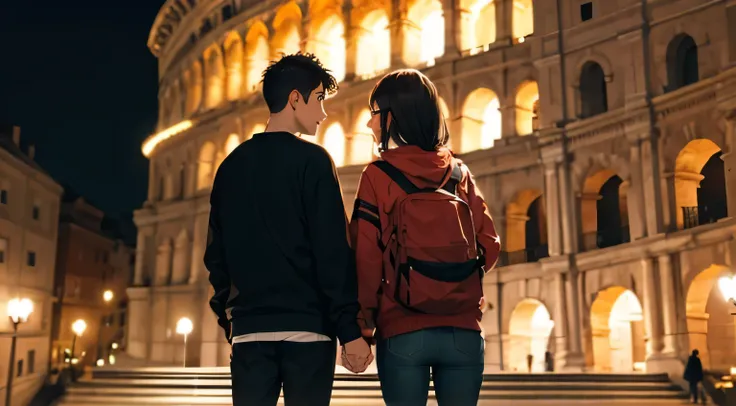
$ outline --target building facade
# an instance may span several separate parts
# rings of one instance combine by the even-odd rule
[[[12,391],[12,405],[26,405],[41,387],[48,373],[52,322],[53,285],[60,200],[62,189],[50,176],[33,161],[34,150],[31,145],[26,152],[20,149],[20,128],[4,128],[0,129],[0,310],[3,316],[0,321],[0,395],[5,400],[13,327],[5,310],[10,299],[27,298],[33,302],[34,308],[27,322],[19,325],[15,356]]]
[[[127,301],[127,288],[132,282],[134,259],[134,250],[126,245],[104,226],[105,214],[68,188],[62,199],[60,216],[55,283],[55,293],[59,299],[54,306],[54,326],[52,338],[52,363],[59,366],[76,357],[80,365],[94,365],[101,359],[108,364],[114,347],[120,348],[125,341]],[[84,320],[87,327],[83,334],[74,341],[73,323],[77,320]]]
[[[264,128],[269,113],[258,90],[261,71],[282,52],[314,51],[340,80],[340,92],[326,104],[329,116],[314,139],[329,151],[339,167],[345,204],[349,214],[362,168],[373,159],[367,97],[382,73],[405,66],[420,69],[436,83],[450,130],[452,148],[468,164],[489,205],[502,241],[503,260],[485,279],[485,296],[495,307],[483,315],[487,371],[527,371],[528,354],[532,356],[532,371],[542,370],[545,351],[554,354],[556,371],[667,371],[681,378],[682,362],[693,348],[699,349],[706,368],[722,369],[736,363],[735,327],[730,307],[716,287],[718,277],[731,274],[736,258],[736,157],[733,153],[736,97],[736,2],[687,0],[400,0],[224,1],[170,0],[160,9],[147,45],[159,59],[160,91],[159,130],[144,143],[143,152],[150,160],[149,199],[134,216],[139,230],[134,285],[131,289],[129,354],[157,363],[180,362],[183,340],[172,333],[177,319],[186,316],[195,321],[187,357],[202,366],[227,365],[229,352],[206,301],[210,294],[202,258],[206,239],[210,188],[217,166],[237,145]]]

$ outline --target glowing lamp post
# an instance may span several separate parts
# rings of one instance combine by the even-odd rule
[[[11,340],[11,350],[10,355],[9,370],[7,379],[5,404],[10,405],[12,389],[13,370],[15,361],[15,352],[16,346],[18,325],[26,322],[33,311],[33,303],[30,299],[25,298],[21,299],[13,299],[8,302],[7,307],[8,316],[13,325],[13,334]]]
[[[77,319],[72,325],[72,330],[74,334],[71,351],[71,362],[73,363],[75,351],[75,348],[77,337],[81,337],[85,331],[87,327],[87,325],[85,321],[81,319]]]
[[[193,325],[192,321],[188,318],[185,317],[180,319],[177,323],[176,328],[176,333],[184,336],[184,353],[183,366],[186,367],[187,343],[187,336],[191,333],[193,329]]]
[[[113,299],[114,295],[112,291],[110,290],[106,290],[103,294],[103,300],[108,303]]]

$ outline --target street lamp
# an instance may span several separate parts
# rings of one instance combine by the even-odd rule
[[[730,302],[736,307],[736,275],[729,276],[731,277],[725,276],[721,277],[718,282],[719,288],[725,299]],[[735,315],[736,313],[731,313]]]
[[[192,321],[188,318],[185,317],[180,319],[177,323],[176,328],[176,333],[184,336],[184,355],[183,366],[186,367],[187,343],[187,336],[191,333],[193,329],[193,325]]]
[[[74,359],[75,348],[77,337],[81,337],[86,329],[87,325],[85,321],[81,319],[77,319],[72,325],[72,330],[74,334],[71,351],[71,363]]]
[[[113,299],[114,295],[112,291],[110,290],[106,290],[103,294],[103,299],[105,302],[109,302]]]
[[[13,334],[11,340],[11,349],[8,375],[7,379],[5,404],[10,406],[10,402],[12,390],[12,383],[14,368],[18,325],[26,322],[33,311],[33,302],[27,298],[21,299],[11,299],[7,305],[7,314],[13,325]]]

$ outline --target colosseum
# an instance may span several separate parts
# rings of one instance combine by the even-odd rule
[[[420,69],[436,83],[451,133],[451,146],[469,166],[486,198],[502,239],[503,253],[499,266],[485,277],[485,296],[494,306],[483,317],[487,371],[527,371],[528,354],[532,356],[532,371],[542,371],[545,351],[553,353],[556,371],[667,372],[680,375],[689,351],[698,348],[706,368],[720,371],[736,364],[734,309],[718,286],[720,278],[731,277],[736,261],[736,82],[736,0],[167,0],[154,21],[147,45],[159,61],[160,105],[158,127],[141,148],[150,161],[148,199],[135,215],[138,237],[134,285],[130,290],[128,353],[151,364],[181,364],[185,344],[174,328],[181,316],[195,322],[186,348],[188,366],[228,366],[229,348],[208,305],[210,289],[202,260],[207,230],[210,186],[218,165],[231,150],[264,128],[269,114],[259,91],[261,71],[281,53],[314,52],[340,81],[340,92],[326,104],[329,117],[313,140],[327,148],[339,168],[346,209],[350,214],[360,173],[373,158],[367,97],[377,79],[387,71],[404,67]]]

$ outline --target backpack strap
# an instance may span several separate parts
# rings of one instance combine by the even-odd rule
[[[456,194],[456,189],[458,185],[459,185],[463,178],[463,171],[460,163],[456,162],[453,167],[449,178],[446,183],[442,185],[441,189],[448,192],[452,194]]]
[[[374,161],[373,164],[391,178],[403,190],[408,194],[416,193],[421,190],[415,185],[398,169],[392,165],[385,161]]]

